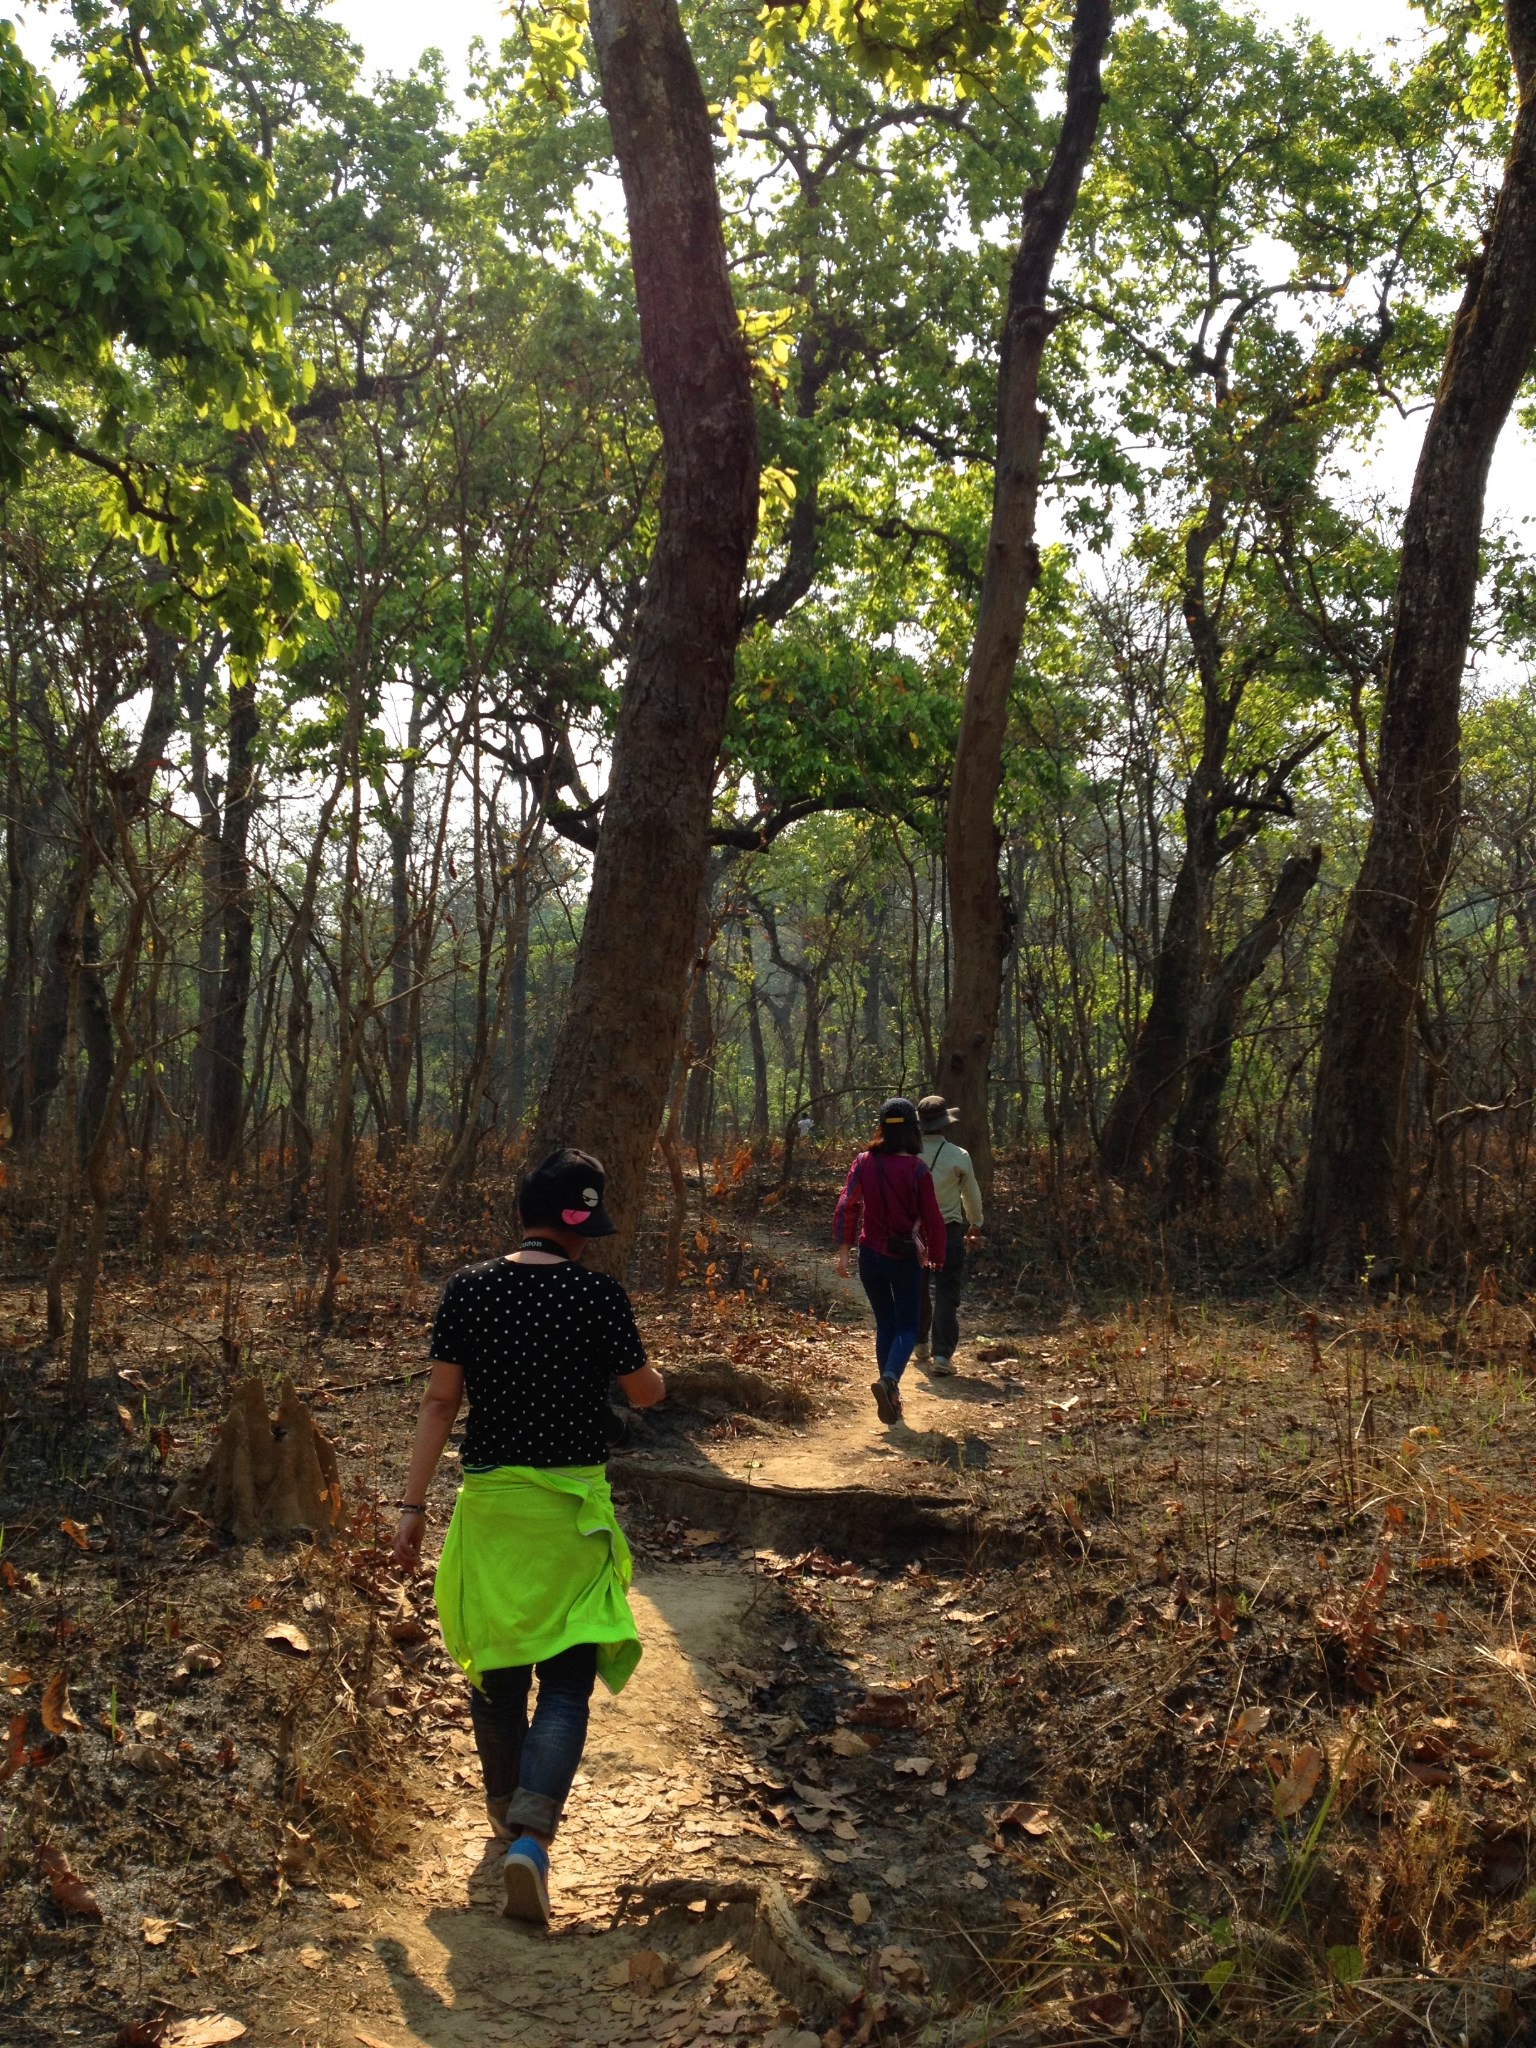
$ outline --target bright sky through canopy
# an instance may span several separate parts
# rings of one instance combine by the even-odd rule
[[[411,0],[338,0],[333,12],[363,47],[370,67],[397,71],[409,69],[427,46],[439,48],[447,60],[451,79],[456,86],[462,81],[465,55],[472,39],[478,35],[494,48],[506,16],[493,0],[435,0],[430,9],[413,4]],[[1296,0],[1252,0],[1252,11],[1260,18],[1281,24],[1305,17],[1337,42],[1363,48],[1393,37],[1416,34],[1423,21],[1404,0],[1350,0],[1347,6],[1298,5]]]

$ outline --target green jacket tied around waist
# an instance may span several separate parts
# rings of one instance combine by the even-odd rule
[[[612,1693],[620,1692],[639,1660],[642,1648],[626,1595],[633,1571],[630,1550],[617,1522],[602,1466],[549,1469],[505,1465],[464,1475],[437,1569],[434,1594],[447,1651],[477,1687],[488,1670],[539,1663],[581,1643],[598,1646],[598,1674]]]

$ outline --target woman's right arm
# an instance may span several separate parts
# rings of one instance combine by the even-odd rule
[[[840,1277],[848,1278],[851,1245],[857,1240],[862,1206],[859,1177],[862,1154],[853,1160],[835,1212],[833,1223],[833,1235],[837,1242],[836,1269]]]
[[[434,1359],[421,1405],[402,1500],[412,1506],[402,1506],[392,1550],[393,1562],[411,1571],[419,1567],[426,1524],[425,1500],[447,1439],[459,1412],[463,1395],[463,1369],[457,1365]]]

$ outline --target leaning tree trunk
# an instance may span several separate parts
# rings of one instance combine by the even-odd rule
[[[646,1174],[678,1048],[708,847],[712,791],[726,717],[741,619],[741,588],[757,518],[758,457],[749,363],[731,292],[713,166],[710,117],[674,0],[593,0],[591,23],[599,76],[625,192],[644,361],[661,432],[664,473],[657,528],[617,722],[609,787],[573,981],[539,1112],[533,1155],[553,1144],[581,1144],[604,1156],[619,1236],[608,1257],[622,1266],[642,1211]]]
[[[1495,444],[1536,352],[1536,0],[1506,0],[1506,22],[1521,95],[1504,177],[1481,254],[1474,260],[1454,326],[1407,508],[1395,597],[1394,628],[1384,687],[1374,817],[1362,865],[1348,904],[1325,1009],[1309,1159],[1287,1261],[1334,1281],[1357,1278],[1365,1260],[1381,1260],[1389,1271],[1399,1248],[1406,1091],[1414,1014],[1424,959],[1451,861],[1461,802],[1459,740],[1460,696],[1476,589],[1486,479]]]
[[[1112,17],[1112,0],[1076,0],[1062,124],[1044,183],[1026,196],[1021,235],[1012,270],[1000,353],[993,504],[986,561],[951,784],[946,847],[954,974],[939,1051],[937,1084],[960,1109],[960,1130],[984,1187],[992,1184],[987,1068],[999,1016],[1003,967],[1011,943],[1012,919],[998,877],[1000,835],[996,820],[1010,697],[1027,607],[1041,569],[1034,528],[1046,424],[1037,400],[1041,359],[1054,322],[1045,305],[1053,268],[1096,135],[1102,98],[1101,69]]]
[[[1207,986],[1191,1038],[1183,1098],[1173,1132],[1168,1174],[1167,1209],[1172,1214],[1215,1192],[1223,1174],[1218,1139],[1222,1102],[1230,1072],[1238,1012],[1245,993],[1258,977],[1318,879],[1323,848],[1316,845],[1305,855],[1293,855],[1284,863],[1262,917],[1226,955]]]

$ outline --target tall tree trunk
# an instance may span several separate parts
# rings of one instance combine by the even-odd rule
[[[80,1161],[85,1161],[101,1123],[113,1084],[114,1048],[110,1002],[101,970],[100,932],[91,895],[88,888],[80,929],[80,956],[77,999],[80,1042],[85,1058],[85,1071],[78,1100],[75,1140]]]
[[[198,865],[199,915],[196,979],[197,1027],[191,1063],[191,1123],[196,1134],[207,1137],[215,1017],[218,999],[220,940],[218,911],[219,807],[209,770],[207,718],[208,695],[218,656],[218,641],[210,641],[196,662],[189,666],[184,681],[191,786],[199,817]]]
[[[509,923],[508,942],[510,950],[506,1031],[508,1074],[507,1080],[509,1133],[520,1131],[526,1114],[528,1069],[529,930],[531,912],[526,864],[522,864],[515,879],[515,887]]]
[[[753,1077],[753,1102],[750,1127],[753,1138],[759,1140],[767,1138],[771,1116],[768,1063],[761,1013],[762,1000],[754,975],[748,990],[748,1025]]]
[[[1504,176],[1482,252],[1473,262],[1453,330],[1408,504],[1396,587],[1394,626],[1384,686],[1373,823],[1359,875],[1349,899],[1326,1004],[1313,1109],[1313,1136],[1288,1262],[1336,1280],[1357,1277],[1366,1258],[1393,1263],[1400,1243],[1405,1091],[1423,962],[1451,860],[1461,803],[1459,733],[1461,687],[1476,591],[1486,478],[1496,442],[1536,352],[1536,0],[1506,0],[1506,25],[1521,95]]]
[[[540,1108],[534,1152],[558,1143],[585,1145],[604,1156],[619,1234],[608,1257],[622,1267],[643,1207],[646,1174],[677,1053],[701,888],[705,879],[712,792],[725,723],[741,619],[741,588],[757,518],[758,453],[748,357],[731,293],[714,174],[710,117],[674,0],[593,0],[591,23],[600,81],[624,185],[645,367],[661,431],[664,473],[657,528],[617,722],[608,794],[571,989]]]
[[[254,806],[259,719],[254,682],[244,682],[231,689],[226,739],[227,765],[223,812],[217,845],[216,880],[221,966],[213,1020],[208,1103],[207,1146],[210,1163],[223,1166],[238,1163],[245,1101],[247,1017],[252,975],[254,917],[248,854],[249,827]]]
[[[1112,20],[1112,0],[1076,0],[1061,127],[1044,182],[1026,195],[1021,235],[1012,270],[1000,352],[993,506],[986,559],[951,785],[946,844],[954,972],[939,1049],[937,1083],[960,1111],[960,1136],[971,1151],[980,1181],[990,1189],[992,1167],[987,1067],[998,1022],[1003,968],[1011,941],[1011,919],[998,876],[1000,836],[996,819],[1012,680],[1017,664],[1026,609],[1040,572],[1035,515],[1046,424],[1038,403],[1039,366],[1054,322],[1045,304],[1052,273],[1095,139],[1102,100],[1102,63]]]
[[[709,960],[707,952],[698,959],[689,1005],[688,1034],[688,1071],[683,1114],[683,1138],[698,1159],[702,1160],[706,1143],[706,1131],[714,1037],[714,1026],[709,987]]]
[[[1173,1130],[1166,1205],[1172,1214],[1217,1191],[1222,1173],[1218,1139],[1222,1102],[1231,1067],[1234,1036],[1242,998],[1264,968],[1318,878],[1323,849],[1317,845],[1306,855],[1293,855],[1284,863],[1261,919],[1227,953],[1205,991],[1191,1039],[1183,1101]]]
[[[179,715],[176,644],[157,626],[145,624],[146,662],[151,695],[133,758],[125,771],[113,771],[116,809],[98,796],[98,729],[84,731],[70,777],[79,841],[65,867],[43,952],[43,976],[33,1008],[24,1065],[31,1087],[16,1119],[18,1143],[40,1144],[53,1097],[58,1087],[70,1005],[80,993],[78,940],[99,848],[107,844],[118,823],[140,815],[149,800],[154,777],[168,747]]]
[[[415,834],[416,792],[425,700],[424,692],[418,684],[413,693],[398,808],[386,807],[385,827],[390,849],[391,888],[390,969],[390,997],[386,1026],[389,1103],[388,1125],[379,1125],[378,1154],[381,1164],[393,1164],[408,1133],[414,1025],[419,1021],[419,1007],[410,1001],[415,964],[411,939],[410,857]]]

